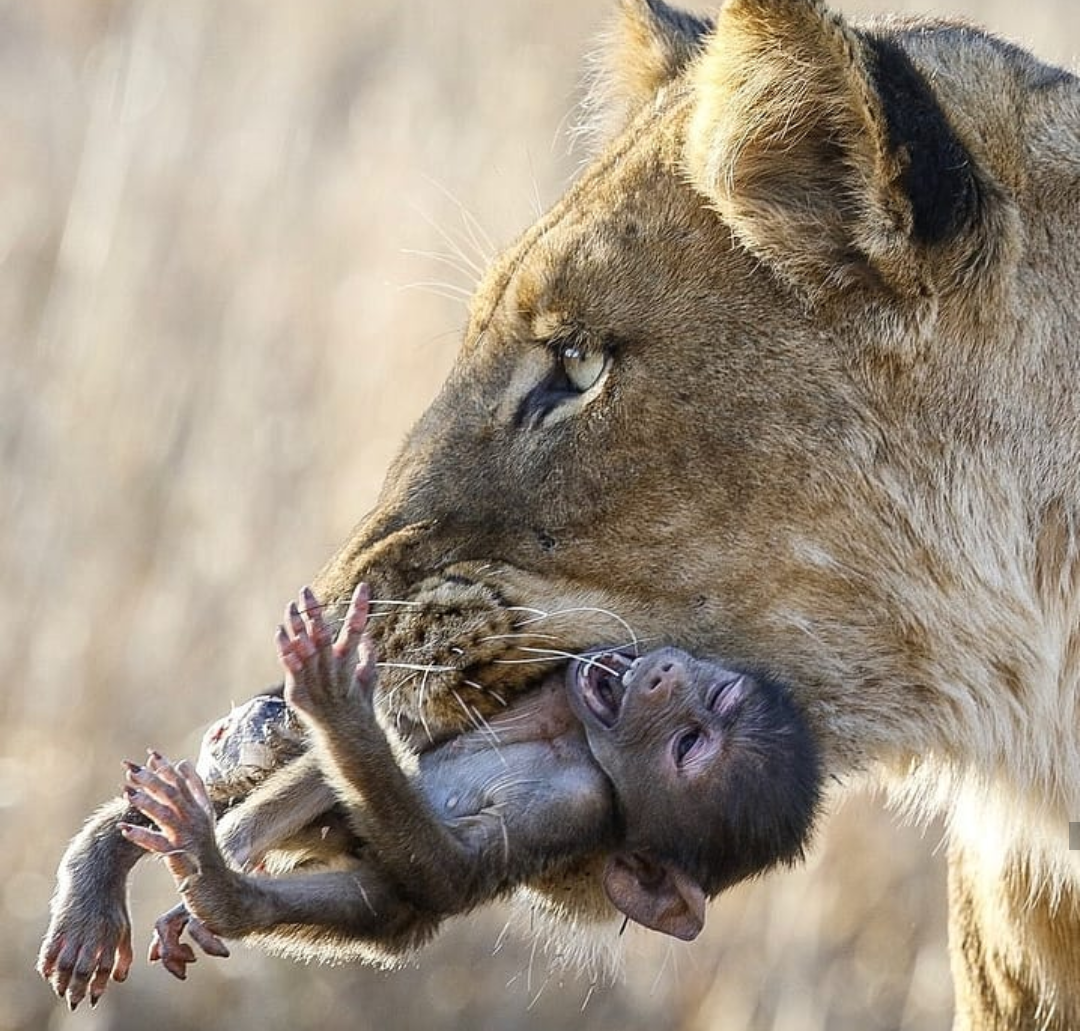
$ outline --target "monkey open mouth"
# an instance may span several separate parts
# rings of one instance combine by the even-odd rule
[[[633,659],[619,652],[612,651],[596,653],[577,660],[572,664],[570,672],[570,685],[593,716],[606,727],[612,727],[618,719],[626,689],[624,677],[633,664]]]

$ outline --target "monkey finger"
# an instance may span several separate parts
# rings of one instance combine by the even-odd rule
[[[141,769],[133,764],[133,768],[128,768],[128,779],[138,785],[145,788],[153,787],[160,792],[175,784],[175,774],[173,765],[170,760],[155,749],[147,748],[147,762]]]
[[[285,611],[284,623],[293,641],[294,652],[305,662],[314,652],[305,622],[301,616],[298,605],[296,601],[290,601]]]
[[[182,819],[177,791],[164,782],[147,778],[127,784],[124,789],[124,795],[131,805],[150,819],[164,831]]]
[[[370,702],[372,698],[376,675],[376,664],[374,647],[366,635],[361,641],[357,653],[357,660],[353,676],[354,692],[358,697]]]
[[[334,645],[335,654],[339,659],[350,655],[356,647],[366,628],[370,604],[370,589],[366,583],[359,583],[354,591],[340,631]]]
[[[170,854],[176,851],[177,845],[163,833],[137,825],[125,823],[121,823],[118,828],[122,836],[146,851],[162,855]]]
[[[54,932],[51,926],[41,946],[37,962],[38,973],[46,980],[50,980],[55,970],[58,957],[65,940],[61,934]]]
[[[300,593],[300,608],[310,637],[317,650],[324,653],[323,658],[328,660],[329,654],[328,649],[332,641],[332,636],[324,618],[323,606],[314,593],[310,586],[305,586]]]
[[[303,669],[303,662],[296,653],[293,640],[289,636],[284,625],[279,625],[275,635],[275,643],[280,661],[287,671],[295,676]]]
[[[164,938],[156,927],[148,956],[149,962],[160,962],[167,971],[179,980],[186,980],[186,971],[189,964],[196,962],[197,958],[192,948],[180,940],[178,931]]]
[[[112,968],[108,960],[100,962],[89,983],[87,992],[91,1008],[95,1007],[107,988]]]
[[[187,965],[196,962],[196,957],[190,947],[185,945],[175,952],[162,957],[162,966],[171,974],[179,980],[185,981],[187,976]],[[189,953],[191,958],[187,958]]]
[[[220,958],[228,958],[231,954],[229,949],[222,939],[212,932],[201,921],[194,917],[190,917],[187,929],[192,938],[205,954]]]
[[[58,998],[64,998],[74,973],[81,948],[76,942],[64,939],[53,964],[51,972],[52,976],[50,982]]]
[[[68,975],[64,980],[64,990],[57,993],[66,998],[69,1007],[73,1012],[86,996],[91,980],[98,968],[101,948],[91,950],[84,948],[79,950],[68,971]]]
[[[133,948],[130,930],[125,930],[122,935],[116,947],[111,974],[112,979],[117,982],[124,982],[128,977],[133,960]]]
[[[160,960],[172,950],[180,947],[182,933],[190,917],[186,905],[179,903],[156,920],[154,925],[148,953],[148,961],[152,963]]]
[[[333,636],[325,620],[323,607],[310,587],[305,587],[301,593],[302,600],[310,638],[315,651],[308,665],[308,675],[311,679],[310,687],[314,687],[313,694],[324,693],[327,686],[333,683],[337,669],[336,658],[333,645]]]
[[[181,782],[195,802],[212,821],[214,817],[214,809],[204,782],[191,762],[185,759],[177,765],[176,770],[180,777]]]
[[[156,800],[169,806],[182,816],[191,816],[194,809],[202,809],[190,788],[188,779],[178,770],[183,763],[175,765],[163,757],[157,756],[158,761],[151,776],[142,776],[132,772],[131,777],[139,787]]]
[[[147,767],[154,778],[161,782],[169,784],[175,784],[177,780],[175,772],[175,765],[166,757],[155,749],[148,749],[148,756]]]

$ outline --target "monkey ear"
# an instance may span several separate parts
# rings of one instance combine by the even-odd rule
[[[697,882],[674,864],[657,861],[640,852],[619,852],[609,858],[603,876],[604,889],[611,903],[629,918],[642,925],[686,941],[696,938],[704,926],[706,900],[705,893]]]

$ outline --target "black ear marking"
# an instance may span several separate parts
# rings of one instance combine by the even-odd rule
[[[970,224],[976,217],[979,204],[979,192],[970,156],[948,122],[931,89],[905,52],[895,42],[870,35],[866,40],[870,61],[870,73],[885,113],[889,146],[896,152],[905,151],[909,160],[903,176],[904,190],[912,205],[914,239],[923,244],[942,243]]]
[[[687,53],[691,53],[702,45],[714,26],[711,20],[671,6],[661,0],[644,0],[644,6],[657,24],[682,40]]]

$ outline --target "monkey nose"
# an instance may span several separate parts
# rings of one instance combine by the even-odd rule
[[[687,678],[684,665],[674,656],[661,654],[649,662],[638,660],[626,675],[625,681],[629,687],[632,681],[635,687],[655,701],[662,701],[669,697],[674,689]]]

